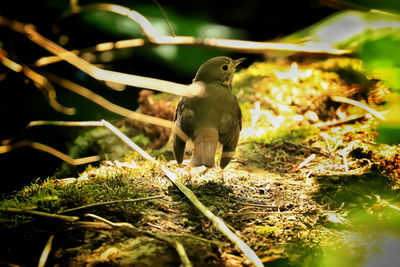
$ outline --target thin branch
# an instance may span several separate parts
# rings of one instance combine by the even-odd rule
[[[101,206],[114,204],[121,203],[128,203],[144,201],[161,198],[165,196],[166,195],[156,195],[158,196],[144,197],[146,198],[131,199],[119,200],[104,202],[91,204],[73,208],[64,210],[63,209],[62,213],[66,213],[79,210],[84,209]]]
[[[93,214],[87,214],[84,216],[93,218],[102,222],[114,228],[122,231],[127,234],[135,236],[140,235],[144,235],[152,237],[168,243],[175,248],[176,251],[182,262],[183,266],[187,267],[191,267],[193,266],[189,259],[185,250],[181,242],[169,238],[164,236],[153,233],[152,232],[143,230],[136,227],[129,223],[115,223],[108,220],[97,215]]]
[[[98,80],[112,82],[141,88],[145,88],[174,94],[184,96],[196,96],[204,94],[204,85],[198,82],[187,85],[141,76],[102,69],[92,64],[48,39],[38,33],[32,25],[28,24],[24,24],[20,22],[8,19],[4,17],[0,16],[0,26],[6,26],[16,31],[26,35],[28,39],[50,52],[66,61],[72,65]],[[136,12],[130,13],[130,15],[137,13],[137,19],[140,19],[144,24],[143,16]]]
[[[335,96],[331,96],[331,99],[336,102],[344,103],[356,106],[368,112],[373,115],[377,118],[383,120],[385,120],[385,118],[382,114],[366,105],[358,101],[350,99],[343,97]]]
[[[238,40],[209,38],[202,39],[189,36],[167,36],[161,35],[157,32],[148,19],[136,11],[119,5],[111,4],[94,4],[81,7],[78,11],[79,12],[102,10],[126,16],[138,24],[145,36],[149,39],[151,43],[158,44],[168,44],[201,45],[221,48],[243,52],[256,53],[262,53],[268,50],[278,50],[291,51],[315,53],[325,53],[339,55],[352,53],[348,50],[328,49],[323,49],[315,47],[307,47],[299,45],[287,43],[259,42]]]
[[[73,222],[78,220],[80,218],[76,216],[70,216],[54,214],[40,211],[31,210],[16,208],[1,208],[0,206],[0,211],[6,213],[24,214],[43,217],[49,218],[56,219],[68,222]]]
[[[52,247],[52,243],[54,236],[55,235],[51,235],[46,244],[42,252],[41,256],[39,260],[38,267],[44,267],[46,264],[47,259]]]
[[[47,78],[34,71],[25,65],[21,65],[11,60],[5,56],[8,53],[0,48],[0,62],[5,66],[11,70],[19,73],[23,73],[26,77],[33,81],[33,84],[45,95],[48,102],[51,107],[58,111],[67,115],[74,115],[76,112],[75,108],[71,108],[65,107],[58,103],[56,99],[56,93],[53,85],[49,82]]]
[[[105,120],[101,120],[104,124],[109,130],[115,134],[124,142],[130,147],[136,151],[151,162],[155,164],[161,168],[165,174],[192,203],[199,211],[211,221],[216,228],[235,244],[252,263],[256,266],[263,266],[262,262],[251,248],[246,244],[236,235],[235,235],[223,221],[222,219],[216,216],[201,203],[194,193],[181,182],[178,178],[176,174],[160,163],[153,158],[142,149],[134,143],[126,136],[122,133],[116,128]]]
[[[62,160],[72,165],[80,165],[98,161],[100,160],[100,156],[96,155],[97,156],[92,156],[76,159],[74,159],[67,155],[49,146],[36,142],[28,140],[24,140],[13,144],[8,144],[0,146],[0,154],[9,152],[9,151],[25,146],[31,147],[37,150],[39,150],[50,154],[61,159]]]
[[[110,42],[99,44],[95,47],[71,51],[76,54],[87,51],[105,51],[115,49],[142,46],[149,43],[159,45],[167,44],[172,45],[194,45],[210,47],[249,53],[264,53],[269,50],[290,51],[312,53],[322,53],[338,55],[351,54],[351,50],[343,50],[331,48],[321,49],[321,47],[307,46],[289,43],[260,42],[239,40],[208,38],[202,39],[189,36],[176,36],[165,15],[162,8],[160,8],[171,30],[172,36],[159,35],[148,19],[136,11],[119,5],[111,4],[94,4],[84,6],[75,6],[71,10],[71,14],[75,14],[79,12],[84,12],[100,10],[106,11],[121,15],[126,16],[139,25],[144,35],[148,38],[149,42],[143,39],[135,39],[119,41],[114,43]],[[63,59],[63,58],[45,57],[38,60],[36,64],[40,66],[53,63]]]

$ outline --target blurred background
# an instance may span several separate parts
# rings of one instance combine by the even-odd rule
[[[259,0],[237,1],[217,1],[201,0],[184,4],[180,1],[160,1],[176,34],[184,36],[208,37],[262,41],[275,41],[288,36],[320,21],[337,12],[348,8],[363,9],[376,8],[386,10],[400,10],[398,1],[352,1],[348,2],[316,0],[294,1],[265,1]],[[11,138],[18,140],[28,139],[43,143],[65,152],[70,142],[77,137],[81,129],[44,126],[25,130],[25,126],[32,120],[98,120],[102,119],[113,120],[121,117],[111,113],[91,102],[61,87],[55,86],[58,101],[64,106],[76,108],[76,114],[72,116],[63,114],[50,107],[42,93],[23,74],[10,71],[0,64],[1,88],[0,122],[2,122],[0,140]],[[75,13],[71,12],[71,1],[65,0],[43,0],[39,1],[18,0],[0,4],[0,16],[34,25],[39,33],[69,50],[86,48],[105,42],[144,37],[138,25],[127,17],[104,11],[96,10]],[[100,53],[81,55],[94,64],[105,69],[157,78],[185,84],[190,83],[200,65],[209,58],[220,55],[225,55],[235,58],[246,56],[248,60],[243,67],[255,61],[261,61],[268,59],[268,55],[258,54],[244,54],[197,46],[146,46],[116,50]],[[20,64],[28,66],[39,73],[52,73],[71,80],[90,89],[111,101],[132,110],[137,109],[138,88],[129,87],[122,91],[111,90],[110,85],[96,80],[66,62],[60,62],[42,67],[35,67],[35,61],[50,54],[21,34],[13,31],[6,27],[0,27],[0,48],[7,52],[7,57]],[[18,188],[37,178],[45,178],[54,174],[61,164],[61,160],[43,152],[27,147],[23,147],[4,154],[0,154],[0,192],[6,192]],[[171,33],[159,7],[152,1],[138,1],[109,1],[108,3],[121,5],[139,12],[147,18],[160,34],[170,35]],[[78,5],[85,6],[101,3],[97,1],[81,0]]]

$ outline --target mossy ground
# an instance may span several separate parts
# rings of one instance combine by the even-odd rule
[[[387,88],[364,76],[358,60],[337,58],[297,65],[286,64],[256,63],[236,75],[234,88],[242,107],[245,120],[240,142],[233,162],[222,172],[218,169],[180,167],[171,160],[169,145],[152,153],[160,156],[161,161],[178,174],[180,178],[213,213],[225,220],[268,266],[350,266],[368,263],[369,257],[381,248],[376,246],[386,235],[398,236],[400,217],[396,204],[400,199],[398,189],[399,147],[375,143],[377,120],[368,114],[356,120],[327,127],[315,126],[322,122],[342,119],[365,111],[355,107],[331,101],[330,96],[344,96],[359,100],[378,110],[383,110],[382,106]],[[194,266],[240,266],[248,264],[236,248],[203,217],[195,208],[172,184],[155,165],[141,159],[135,153],[127,152],[121,157],[102,162],[100,166],[90,167],[73,178],[38,181],[3,200],[0,206],[44,211],[50,213],[79,216],[79,221],[93,221],[84,214],[95,214],[114,222],[128,222],[137,227],[178,240],[183,244]],[[48,264],[73,265],[95,265],[178,266],[180,262],[176,252],[168,243],[143,235],[127,235],[122,231],[104,227],[85,226],[76,222],[68,223],[52,219],[2,212],[1,217],[1,261],[24,265],[36,264],[49,235],[55,236]],[[110,204],[69,211],[68,209],[103,202],[148,197],[162,194],[160,198],[140,202]],[[135,139],[145,146],[150,144],[154,137],[145,131]],[[90,142],[90,146],[97,147],[100,141],[104,145],[110,137],[100,130],[95,130],[102,137]],[[78,145],[91,138],[86,136],[79,139]],[[110,149],[116,148],[114,140]],[[313,160],[303,164],[311,156]]]

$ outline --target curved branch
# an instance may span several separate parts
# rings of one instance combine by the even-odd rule
[[[10,20],[0,16],[0,25],[6,26],[18,32],[25,34],[30,40],[79,69],[98,80],[112,82],[141,88],[145,88],[165,92],[183,96],[195,96],[202,95],[204,91],[204,87],[202,83],[193,83],[189,85],[185,85],[168,81],[152,78],[107,70],[102,69],[92,64],[48,39],[38,33],[32,25],[28,24],[24,24],[18,21]]]

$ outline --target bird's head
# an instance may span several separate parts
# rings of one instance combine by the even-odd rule
[[[234,60],[228,57],[222,56],[218,56],[220,57],[215,57],[210,59],[203,64],[199,69],[193,81],[200,81],[206,83],[216,83],[214,82],[220,83],[225,86],[230,86],[232,81],[233,76],[236,68],[239,64],[245,60],[245,58],[237,59],[239,60]]]

